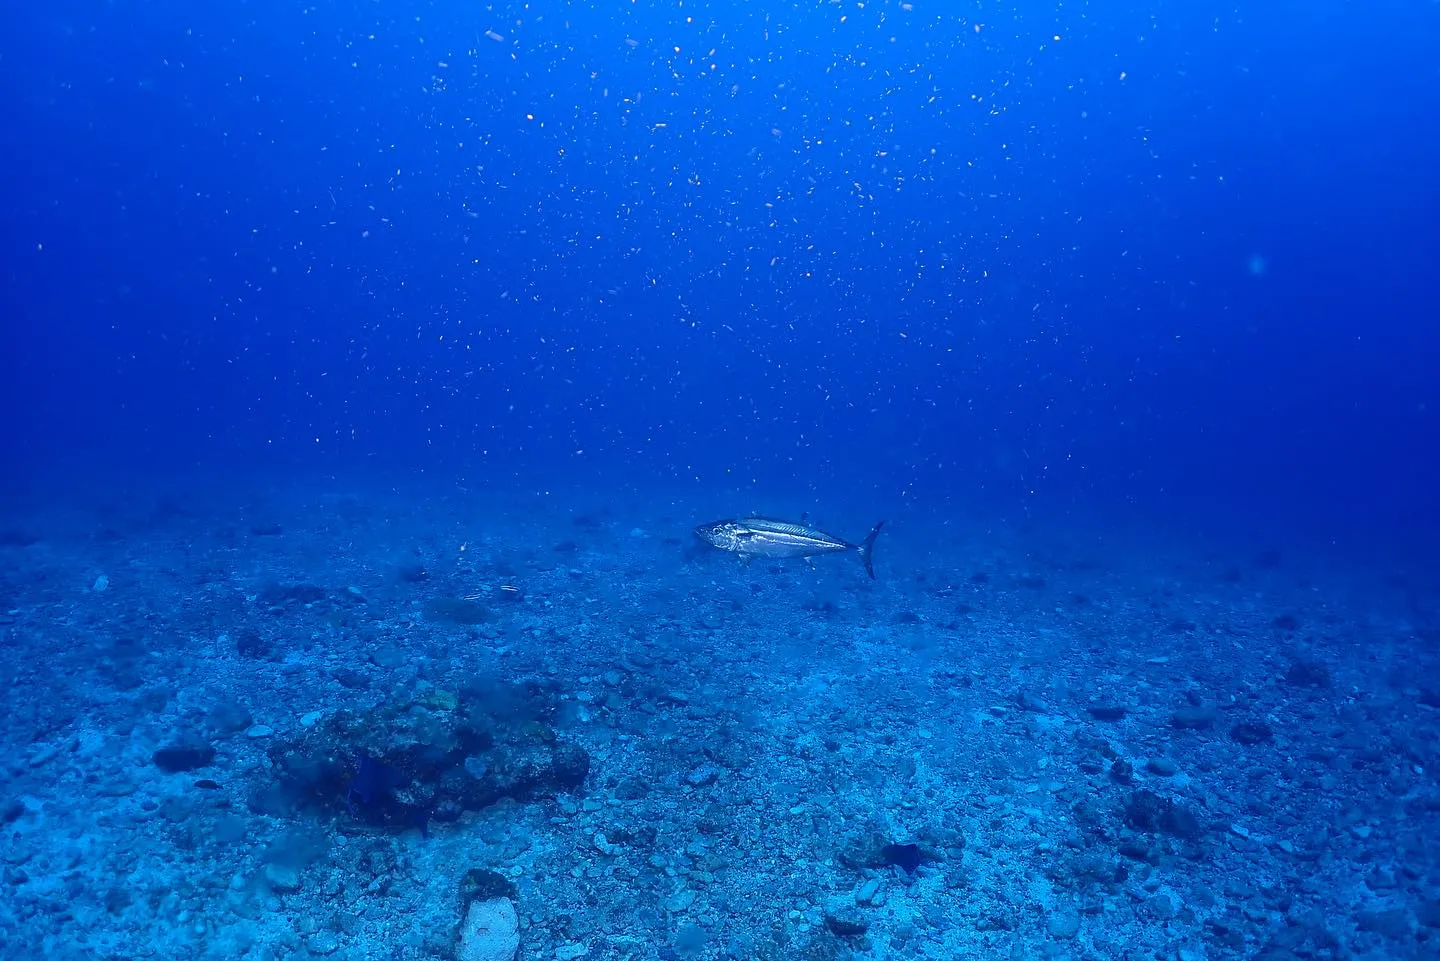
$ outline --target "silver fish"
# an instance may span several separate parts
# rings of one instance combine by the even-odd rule
[[[717,548],[737,554],[746,562],[755,557],[782,558],[809,557],[851,551],[858,552],[867,573],[874,580],[873,545],[885,521],[878,522],[860,544],[853,544],[808,525],[803,517],[799,524],[758,517],[722,520],[697,526],[694,531],[697,537]]]

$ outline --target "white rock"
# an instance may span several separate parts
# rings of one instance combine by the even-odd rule
[[[299,872],[291,865],[272,862],[265,866],[263,873],[266,881],[272,890],[281,893],[291,893],[299,890],[301,884]]]
[[[262,724],[257,724],[250,727],[246,732],[247,737],[253,739],[258,739],[271,737],[275,732],[270,726]]]
[[[518,917],[513,903],[507,897],[489,900],[472,902],[462,925],[456,957],[458,961],[513,961],[519,949]]]
[[[688,910],[696,899],[696,891],[686,888],[678,891],[668,898],[663,905],[664,909],[670,913],[682,913]]]
[[[329,931],[321,931],[307,938],[307,946],[311,953],[324,956],[335,953],[339,947],[339,942],[335,934]]]
[[[28,762],[29,766],[33,768],[43,766],[55,758],[59,752],[59,748],[53,744],[43,744],[31,755]]]

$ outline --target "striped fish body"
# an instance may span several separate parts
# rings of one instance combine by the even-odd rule
[[[857,551],[867,571],[873,579],[873,544],[883,524],[879,522],[861,544],[854,544],[807,525],[756,517],[717,521],[695,527],[695,535],[717,548],[736,554],[746,560],[755,557],[778,558],[807,558],[821,555]]]

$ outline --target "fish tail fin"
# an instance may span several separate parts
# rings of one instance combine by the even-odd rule
[[[873,564],[874,544],[885,522],[882,520],[875,525],[864,539],[858,546],[858,550],[867,573],[871,579],[875,579]]]

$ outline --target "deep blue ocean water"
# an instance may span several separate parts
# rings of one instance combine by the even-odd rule
[[[1434,0],[1267,4],[906,2],[304,3],[62,0],[10,9],[0,47],[5,149],[0,152],[0,619],[8,680],[0,953],[6,957],[511,958],[507,924],[525,958],[1421,958],[1440,951],[1440,672],[1436,545],[1440,529],[1440,77]],[[852,557],[734,559],[696,541],[695,524],[758,513],[857,541],[880,519],[873,583]]]

